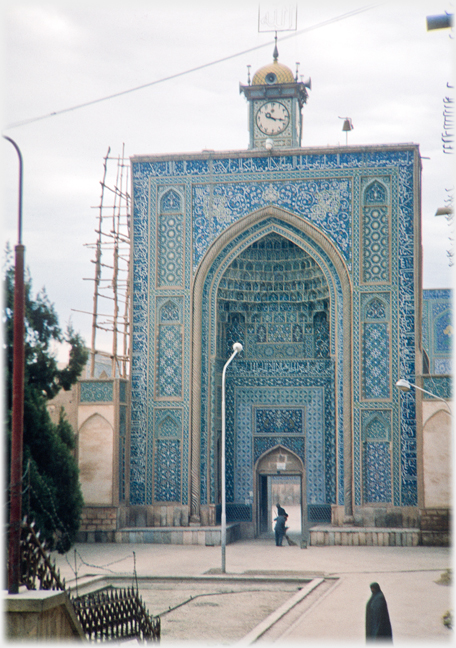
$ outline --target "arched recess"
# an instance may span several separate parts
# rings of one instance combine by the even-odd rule
[[[199,520],[201,484],[206,478],[204,452],[204,429],[207,412],[203,412],[208,392],[206,365],[214,355],[216,317],[215,304],[218,285],[225,268],[246,248],[269,233],[274,232],[290,240],[310,254],[316,261],[325,274],[331,293],[331,354],[335,359],[337,370],[336,400],[338,471],[337,480],[338,504],[344,506],[346,516],[353,516],[352,491],[352,294],[350,277],[344,261],[332,242],[313,224],[290,212],[270,205],[247,215],[231,225],[214,241],[199,264],[193,283],[192,362],[191,407],[192,417],[191,440],[191,518],[195,521]]]
[[[302,535],[307,538],[306,482],[305,468],[299,456],[284,445],[277,445],[262,454],[255,464],[255,487],[254,496],[255,504],[254,508],[257,512],[256,525],[257,533],[261,533],[271,529],[277,502],[285,509],[290,517],[290,525],[296,524],[294,518],[298,508],[300,517],[299,524]],[[300,498],[299,507],[294,506],[297,496]],[[284,490],[290,492],[288,497],[283,495]],[[294,480],[287,484],[287,479]],[[275,478],[279,483],[273,484]]]
[[[425,508],[450,508],[452,504],[452,441],[451,437],[452,427],[452,420],[449,411],[440,407],[440,404],[431,403],[436,408],[431,415],[426,418],[423,425],[423,466],[424,504]]]
[[[112,426],[106,418],[97,413],[89,417],[79,429],[78,440],[78,459],[81,487],[84,499],[86,505],[113,505],[113,469],[114,435]]]

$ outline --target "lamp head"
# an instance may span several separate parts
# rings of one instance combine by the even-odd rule
[[[233,344],[233,351],[235,351],[237,353],[242,351],[243,350],[243,346],[241,343],[237,342]]]
[[[396,382],[396,387],[402,391],[406,392],[410,391],[411,387],[411,385],[408,381],[404,379],[401,379]]]
[[[267,140],[266,138],[265,145],[264,143],[265,148],[269,151],[273,149],[274,145],[274,141],[272,139],[268,138]]]

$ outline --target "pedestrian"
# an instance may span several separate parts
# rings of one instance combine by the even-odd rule
[[[366,606],[366,641],[392,641],[392,630],[386,600],[384,595],[378,583],[374,582],[370,586],[372,594]]]
[[[278,515],[275,519],[276,524],[274,528],[275,536],[276,546],[282,546],[283,537],[285,536],[287,528],[286,525],[287,515]]]
[[[276,504],[277,510],[277,515],[280,516],[286,516],[287,514],[284,508],[282,507],[281,507],[280,503],[278,503]]]

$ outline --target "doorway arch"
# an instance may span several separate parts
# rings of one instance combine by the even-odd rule
[[[294,453],[281,444],[264,453],[256,462],[255,471],[256,475],[254,499],[255,521],[255,535],[272,532],[278,503],[286,510],[289,517],[288,524],[291,532],[297,532],[307,538],[306,474],[302,460]]]
[[[351,355],[352,303],[350,277],[344,261],[331,241],[319,230],[309,222],[285,210],[271,206],[244,217],[226,229],[211,246],[198,266],[193,286],[192,367],[191,404],[192,418],[191,441],[191,515],[196,522],[199,518],[200,506],[215,503],[215,492],[213,468],[216,462],[215,452],[217,431],[213,427],[216,407],[217,377],[216,349],[217,329],[217,293],[221,279],[226,269],[235,258],[255,242],[272,232],[281,236],[305,250],[317,263],[326,278],[330,295],[330,354],[335,366],[334,408],[336,424],[336,438],[337,456],[334,468],[336,483],[335,503],[344,506],[345,514],[352,515],[352,402]]]

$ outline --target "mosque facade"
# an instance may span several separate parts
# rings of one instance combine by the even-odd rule
[[[113,506],[122,509],[123,526],[216,526],[220,524],[223,404],[225,408],[226,442],[225,446],[227,519],[240,525],[243,537],[256,537],[270,530],[277,500],[298,511],[296,525],[304,537],[313,524],[418,527],[421,513],[426,509],[426,479],[435,486],[435,463],[426,463],[423,453],[423,399],[420,390],[400,391],[395,384],[401,377],[424,386],[423,373],[433,380],[431,392],[450,398],[451,306],[450,291],[425,291],[423,300],[421,244],[421,164],[418,144],[319,147],[302,147],[303,113],[311,83],[302,82],[279,60],[276,49],[272,63],[259,70],[242,90],[249,114],[249,147],[242,151],[136,156],[131,159],[133,208],[131,229],[132,251],[131,384],[113,388],[124,397],[114,421],[123,421],[114,437]],[[95,389],[82,380],[81,393],[90,419]],[[429,416],[443,416],[444,429],[449,428],[442,405],[432,401]],[[244,347],[227,368],[224,382],[223,369],[237,341]],[[449,504],[437,495],[430,507],[448,509]]]

